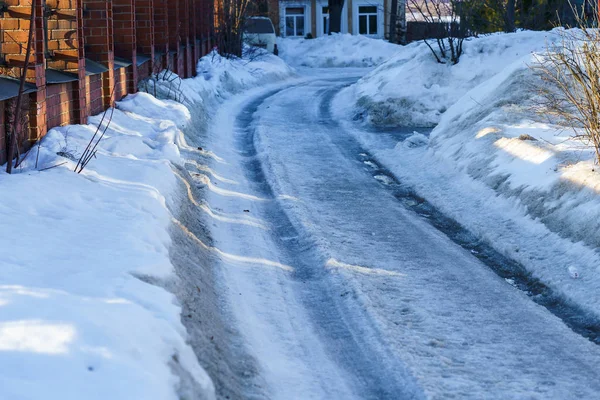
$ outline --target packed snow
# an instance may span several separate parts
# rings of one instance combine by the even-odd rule
[[[535,88],[541,82],[531,68],[552,42],[560,38],[557,30],[549,32],[520,32],[512,34],[498,34],[469,40],[465,45],[465,54],[457,66],[438,65],[422,44],[413,44],[339,95],[335,107],[337,115],[347,128],[405,183],[409,184],[422,196],[505,255],[519,262],[563,298],[578,305],[590,316],[600,317],[600,258],[598,254],[600,223],[600,179],[592,148],[583,140],[573,138],[574,131],[568,127],[554,125],[533,110],[537,103]],[[369,124],[400,126],[436,126],[429,137],[417,132],[396,146],[397,139],[368,128]]]
[[[367,176],[339,150],[353,136],[381,163],[428,201],[503,254],[515,260],[563,298],[581,307],[584,315],[600,318],[600,238],[600,179],[591,149],[568,129],[550,123],[531,111],[536,94],[525,90],[539,79],[528,68],[557,36],[555,31],[491,35],[467,40],[459,65],[439,65],[423,42],[401,47],[380,40],[344,34],[314,39],[277,39],[282,59],[252,50],[252,60],[226,59],[212,53],[199,61],[197,78],[182,80],[167,70],[145,86],[146,93],[131,94],[103,116],[91,117],[87,125],[54,128],[29,155],[13,176],[0,172],[0,215],[7,230],[0,247],[5,255],[0,283],[0,399],[102,399],[214,399],[216,385],[198,360],[199,338],[191,338],[182,321],[180,298],[164,289],[180,279],[172,257],[174,229],[218,260],[218,304],[195,303],[202,318],[221,313],[244,329],[238,341],[227,343],[239,357],[236,373],[245,377],[248,393],[289,399],[291,386],[297,398],[359,397],[360,390],[393,389],[396,383],[417,397],[453,393],[462,397],[499,393],[498,388],[523,395],[581,395],[594,390],[593,367],[582,372],[590,385],[580,384],[576,378],[579,363],[596,364],[596,347],[578,336],[569,344],[570,330],[515,289],[513,279],[499,279],[449,240],[382,193],[379,186],[395,182],[386,174]],[[113,115],[94,159],[80,175],[73,172],[77,159],[97,129]],[[299,77],[289,65],[306,67],[378,67],[350,87],[354,73],[334,71]],[[374,349],[391,374],[378,373],[364,356]],[[181,197],[193,205],[190,220],[176,220]],[[394,134],[396,127],[436,127],[405,135]],[[383,196],[379,208],[363,200],[365,191]],[[338,341],[349,325],[361,334],[349,341]],[[388,222],[392,214],[420,235]],[[497,376],[489,376],[486,364],[496,356]],[[530,364],[526,375],[517,373],[524,354]],[[561,366],[545,355],[555,352],[566,360]],[[424,270],[413,250],[417,249],[431,267]],[[433,268],[448,260],[459,260],[446,270]],[[338,195],[330,197],[322,188],[329,183]],[[507,326],[513,327],[505,338],[496,335]],[[232,96],[255,86],[262,86],[241,96]],[[364,380],[351,379],[362,368]],[[411,246],[397,246],[400,236]],[[437,242],[435,253],[425,244]],[[548,381],[538,380],[550,370]]]
[[[298,66],[323,68],[332,67],[373,67],[382,63],[398,52],[402,47],[379,39],[371,38],[364,36],[345,34],[331,34],[333,35],[319,37],[315,39],[287,38],[278,38],[277,42],[281,58],[291,65]]]
[[[352,99],[353,107],[353,118],[359,121],[363,120],[375,125],[428,127],[436,126],[443,113],[470,90],[498,73],[511,63],[526,58],[533,52],[543,51],[548,43],[558,38],[556,34],[549,32],[521,32],[512,34],[495,34],[466,40],[464,44],[464,53],[457,65],[443,64],[438,63],[424,42],[416,42],[404,47],[388,60],[345,91],[343,95]]]
[[[354,79],[350,76],[318,70],[309,84],[290,87],[255,102],[260,107],[240,110],[240,122],[234,130],[234,138],[252,135],[254,140],[235,141],[238,155],[221,151],[228,163],[238,165],[239,158],[254,191],[268,201],[252,203],[251,213],[270,223],[278,253],[261,244],[259,232],[245,236],[251,252],[290,266],[294,271],[273,273],[262,268],[245,275],[241,291],[244,299],[252,299],[250,287],[261,293],[260,299],[277,300],[279,289],[262,292],[262,288],[284,288],[286,299],[267,309],[259,307],[262,324],[269,325],[273,314],[285,303],[290,316],[280,326],[296,325],[296,336],[285,335],[290,351],[271,351],[280,347],[280,340],[268,341],[269,356],[260,360],[277,372],[286,370],[287,383],[279,374],[273,374],[279,386],[303,389],[284,392],[276,398],[416,399],[592,398],[600,389],[594,368],[600,360],[600,348],[572,331],[562,321],[499,277],[485,264],[433,227],[427,219],[407,208],[396,196],[394,179],[386,173],[363,162],[371,159],[347,131],[333,121],[329,107],[332,96]],[[315,352],[301,352],[291,361],[278,355],[296,354],[291,348],[316,336],[340,369],[350,374],[343,386],[328,364],[315,357]],[[313,395],[303,395],[304,388],[319,387],[322,374],[327,373],[327,385]],[[304,311],[310,316],[308,325],[292,300],[301,299]],[[304,374],[306,357],[312,357],[311,368],[316,374]],[[257,154],[248,162],[245,154]],[[423,141],[413,140],[411,146],[417,146]],[[237,189],[246,187],[241,179]]]
[[[292,71],[280,60],[268,54],[255,61],[226,59],[211,53],[198,64],[199,77],[182,81],[172,74],[160,76],[156,84],[157,94],[179,100],[160,100],[146,93],[130,94],[107,113],[102,123],[102,115],[91,117],[88,124],[55,128],[34,148],[13,175],[0,173],[1,202],[0,214],[6,234],[0,244],[3,257],[0,289],[0,399],[146,399],[215,398],[214,385],[189,346],[187,333],[181,322],[181,309],[173,294],[148,282],[176,280],[169,254],[171,244],[172,208],[178,180],[172,169],[184,162],[180,152],[188,147],[181,131],[192,122],[189,108],[208,100],[215,101],[246,88],[288,76]],[[108,126],[95,157],[80,175],[73,172],[79,157],[100,125],[100,133]],[[148,91],[155,92],[151,83]]]

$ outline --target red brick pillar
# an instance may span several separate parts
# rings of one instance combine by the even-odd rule
[[[45,0],[50,13],[47,18],[47,29],[48,33],[47,46],[47,53],[50,58],[47,59],[47,67],[76,74],[79,80],[73,84],[73,90],[67,94],[72,97],[73,105],[73,112],[68,112],[68,119],[63,120],[63,123],[85,123],[87,119],[86,98],[86,83],[83,36],[83,23],[82,0],[67,2],[55,0]],[[62,99],[61,111],[69,110],[69,103]]]
[[[135,20],[136,18],[136,35],[137,49],[138,53],[151,57],[151,61],[149,67],[152,71],[155,57],[155,43],[154,0],[136,0],[135,6],[136,10]]]
[[[181,48],[180,11],[180,0],[168,0],[168,15],[167,22],[168,20],[169,43],[169,51],[174,53],[172,69],[181,76],[184,74],[182,70],[183,66],[182,60],[183,54],[180,55],[181,51],[180,46]]]
[[[30,28],[33,30],[33,40],[29,62],[29,67],[25,74],[27,82],[35,84],[38,90],[21,101],[25,108],[29,103],[28,115],[29,119],[29,132],[25,131],[20,132],[19,141],[25,140],[34,141],[42,137],[47,132],[46,117],[45,90],[46,86],[44,63],[44,44],[43,11],[42,3],[38,2],[35,12],[34,26],[30,27],[31,11],[31,2],[22,0],[10,0],[5,2],[8,8],[0,21],[3,63],[0,67],[0,74],[19,78],[22,74],[26,55],[26,51]]]
[[[190,17],[190,37],[192,41],[193,50],[192,65],[192,76],[196,76],[197,72],[197,65],[198,61],[201,56],[201,45],[199,27],[198,13],[199,5],[197,0],[190,0]]]
[[[30,98],[29,119],[30,130],[29,141],[34,142],[41,139],[47,132],[46,92],[45,66],[44,43],[45,32],[44,31],[44,8],[40,1],[37,6],[34,23],[34,43],[32,49],[35,60],[33,69],[29,68],[27,73],[28,81],[35,82],[38,91],[32,94]]]
[[[190,0],[179,0],[180,14],[179,24],[181,45],[183,53],[182,56],[183,70],[180,74],[182,78],[187,78],[191,76],[191,59],[190,36],[190,9],[189,4]]]
[[[158,69],[162,70],[169,67],[168,58],[169,42],[168,19],[168,7],[167,0],[154,0],[154,45],[155,51],[164,54],[158,63],[155,59],[156,64],[154,67],[154,73],[159,72]]]
[[[135,0],[113,0],[113,24],[114,42],[115,56],[124,58],[133,63],[128,69],[127,74],[127,88],[128,92],[133,93],[137,91],[137,72],[136,31],[135,8]]]
[[[87,57],[105,66],[109,70],[102,74],[102,91],[104,106],[108,107],[112,104],[114,97],[113,89],[114,87],[114,55],[112,27],[112,0],[83,0],[83,4],[86,9],[84,13],[84,40]]]
[[[76,23],[78,50],[78,71],[77,69],[78,80],[74,94],[75,108],[74,110],[80,124],[86,124],[88,115],[87,110],[87,99],[86,95],[87,91],[86,84],[85,57],[83,31],[83,0],[76,0]]]
[[[214,15],[214,2],[211,0],[201,0],[202,6],[202,25],[203,37],[206,44],[207,52],[211,52],[213,44],[213,37]]]

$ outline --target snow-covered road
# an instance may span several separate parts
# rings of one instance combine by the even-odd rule
[[[197,186],[205,189],[208,211],[204,213],[213,241],[211,250],[218,254],[219,285],[225,290],[223,309],[243,343],[244,358],[256,360],[258,372],[252,371],[243,398],[305,399],[512,398],[597,398],[600,390],[596,367],[600,364],[600,348],[572,331],[559,319],[491,271],[486,265],[431,226],[426,220],[403,205],[391,192],[389,176],[376,174],[365,150],[330,117],[331,100],[343,87],[356,80],[360,71],[316,71],[289,84],[250,92],[223,103],[213,121],[202,156],[211,168],[188,166]]]

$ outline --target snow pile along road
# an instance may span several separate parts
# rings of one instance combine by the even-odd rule
[[[573,132],[567,128],[549,124],[546,118],[533,112],[532,105],[536,103],[536,92],[529,90],[540,82],[528,66],[536,62],[535,52],[543,52],[547,41],[558,36],[555,31],[548,33],[526,32],[494,35],[468,42],[465,57],[454,67],[439,66],[445,71],[447,86],[434,88],[431,95],[409,85],[406,97],[423,99],[418,106],[403,106],[401,100],[385,101],[391,108],[389,116],[379,115],[380,122],[397,123],[439,122],[429,137],[417,134],[398,144],[386,135],[360,132],[349,121],[344,124],[403,182],[413,187],[417,193],[508,257],[517,261],[564,300],[581,308],[581,316],[598,320],[600,316],[600,258],[596,250],[600,244],[600,180],[592,149],[585,142],[572,138]],[[388,63],[352,88],[357,93],[376,93],[368,87],[384,81],[393,82],[393,74],[385,74],[382,70]],[[340,95],[336,100],[338,117],[350,121],[352,106]],[[396,76],[419,76],[414,69],[415,64],[409,61],[394,67]],[[434,100],[449,107],[444,113],[433,108]],[[427,49],[421,49],[422,55],[400,55],[395,59],[427,56]],[[416,52],[421,46],[416,44],[411,50]],[[370,95],[370,99],[383,98],[379,95]],[[468,70],[472,74],[470,80],[465,77]],[[436,98],[435,92],[447,94]]]
[[[371,67],[379,65],[397,53],[402,47],[382,40],[358,35],[342,34],[333,34],[313,39],[281,38],[277,39],[280,55],[289,65],[320,68],[327,67]]]
[[[394,126],[432,127],[438,123],[442,114],[468,91],[501,71],[512,62],[522,59],[535,51],[542,51],[548,42],[557,38],[554,32],[520,32],[513,34],[495,34],[479,38],[468,39],[464,43],[464,53],[457,65],[438,64],[428,47],[422,42],[416,42],[404,47],[387,61],[343,93],[352,100],[346,106],[354,119],[368,122],[375,125]]]
[[[77,160],[100,125],[103,132],[112,110],[102,122],[101,115],[89,118],[89,124],[52,129],[12,176],[0,172],[0,216],[6,229],[0,247],[3,257],[0,281],[0,399],[178,399],[183,398],[210,399],[215,397],[214,385],[187,343],[187,333],[180,319],[180,307],[172,294],[147,282],[175,280],[169,252],[171,244],[169,233],[173,218],[171,206],[179,186],[172,167],[184,164],[181,151],[187,148],[181,130],[191,122],[191,114],[187,107],[175,101],[157,99],[147,93],[136,93],[117,103],[110,125],[98,147],[96,156],[80,175],[73,172]],[[210,54],[199,63],[199,77],[179,82],[177,91],[163,79],[157,91],[178,98],[189,105],[212,99],[291,74],[288,66],[271,55],[251,64],[244,60],[225,60]]]

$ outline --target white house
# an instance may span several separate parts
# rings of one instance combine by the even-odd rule
[[[327,0],[278,0],[279,34],[284,37],[306,37],[309,33],[314,37],[327,35],[329,26],[329,10]],[[387,37],[389,29],[389,18],[391,7],[391,0],[346,0],[342,12],[342,33],[357,34],[380,38]],[[404,0],[399,0],[399,3],[404,4]]]

